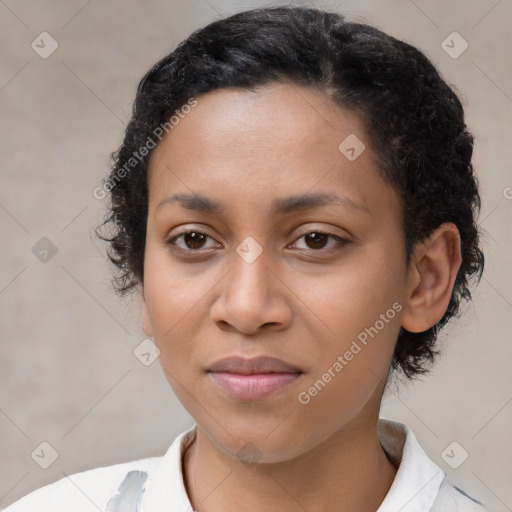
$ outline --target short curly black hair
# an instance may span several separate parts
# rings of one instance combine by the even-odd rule
[[[127,127],[122,145],[112,155],[110,175],[99,192],[110,191],[108,213],[100,227],[111,226],[110,236],[105,236],[97,229],[96,234],[109,244],[108,257],[115,266],[114,289],[122,296],[143,282],[143,271],[148,204],[147,180],[150,156],[164,125],[192,98],[220,88],[239,87],[249,89],[281,80],[322,90],[341,106],[357,113],[365,124],[379,161],[379,172],[399,193],[402,200],[405,248],[408,262],[415,244],[429,235],[444,222],[453,222],[460,232],[462,260],[447,310],[441,320],[427,331],[416,334],[401,328],[389,373],[398,370],[409,379],[428,372],[439,352],[437,341],[439,331],[450,318],[458,314],[461,299],[471,300],[470,279],[474,276],[480,281],[485,259],[479,245],[480,233],[476,221],[480,208],[478,181],[471,162],[474,138],[467,130],[462,104],[456,94],[424,54],[414,47],[364,23],[349,21],[341,14],[313,8],[287,6],[252,9],[216,21],[194,32],[149,70],[139,83],[131,119]]]

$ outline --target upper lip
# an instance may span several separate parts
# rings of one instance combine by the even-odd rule
[[[236,356],[231,356],[219,360],[213,363],[208,369],[209,372],[225,372],[245,375],[271,373],[302,373],[300,369],[277,358],[263,356],[250,359]]]

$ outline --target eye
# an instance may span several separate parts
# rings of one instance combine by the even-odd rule
[[[307,247],[298,247],[299,249],[310,250],[317,252],[329,253],[339,249],[343,246],[349,244],[348,240],[336,235],[319,230],[314,230],[306,233],[297,239],[299,242],[302,238]],[[326,245],[330,239],[334,242],[330,245]]]
[[[175,246],[184,251],[195,251],[199,249],[208,249],[216,246],[214,245],[210,247],[205,247],[205,242],[209,239],[213,240],[214,239],[207,234],[198,230],[190,229],[179,234],[171,238],[167,243],[167,244]],[[176,242],[183,238],[182,243],[185,246],[181,246]]]

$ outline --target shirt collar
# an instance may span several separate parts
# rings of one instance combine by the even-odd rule
[[[162,458],[159,465],[150,473],[146,485],[146,490],[141,503],[141,512],[147,512],[169,510],[177,512],[193,512],[185,487],[182,469],[182,458],[186,449],[195,438],[197,425],[195,425],[188,430],[178,435],[165,454]]]
[[[379,417],[378,426],[379,442],[390,458],[399,466],[395,478],[389,491],[377,512],[424,512],[430,510],[438,494],[441,483],[445,476],[445,472],[429,458],[420,445],[410,428],[404,424]],[[156,510],[172,510],[178,512],[193,512],[184,484],[182,469],[182,461],[183,453],[195,437],[197,424],[188,430],[178,435],[146,482],[146,490],[141,505],[141,512],[150,512]]]
[[[441,483],[445,477],[445,472],[427,456],[412,431],[407,425],[380,417],[378,424],[378,434],[381,445],[391,459],[400,464],[391,487],[377,512],[423,512],[431,510],[440,488]]]

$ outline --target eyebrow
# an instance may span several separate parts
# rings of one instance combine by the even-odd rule
[[[315,208],[328,205],[336,202],[350,207],[358,209],[368,214],[371,213],[368,207],[345,196],[340,196],[333,192],[318,192],[295,195],[274,199],[271,204],[271,215],[281,215]],[[155,209],[155,214],[164,206],[177,202],[181,204],[186,209],[198,212],[217,214],[221,215],[226,213],[225,207],[217,201],[198,193],[190,194],[174,194],[161,201]]]

